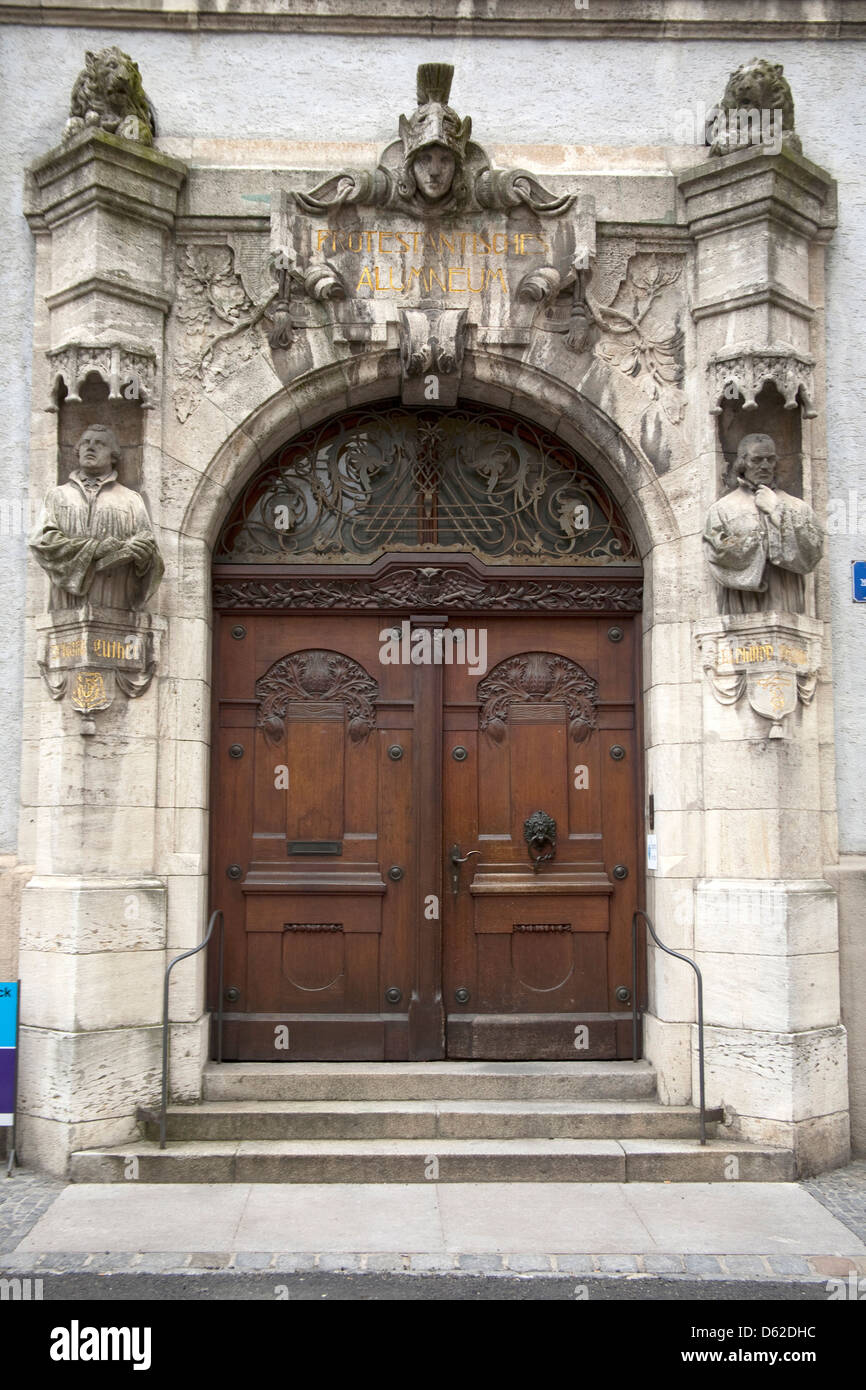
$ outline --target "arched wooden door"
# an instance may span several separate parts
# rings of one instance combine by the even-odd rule
[[[639,702],[640,571],[630,539],[611,499],[569,450],[534,426],[485,412],[414,412],[396,409],[344,418],[291,444],[249,485],[223,531],[214,568],[215,662],[211,899],[226,915],[224,1058],[245,1060],[498,1058],[589,1059],[631,1055],[631,921],[642,879]]]

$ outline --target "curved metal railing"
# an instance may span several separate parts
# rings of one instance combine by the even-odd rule
[[[162,1083],[159,1119],[159,1148],[166,1149],[166,1128],[169,1052],[169,989],[171,972],[177,963],[202,951],[209,943],[217,917],[220,921],[219,936],[217,1018],[217,1061],[222,1062],[222,1024],[224,944],[224,918],[222,909],[215,909],[211,915],[204,938],[198,945],[180,954],[172,959],[165,971],[163,1001]]]
[[[638,1061],[638,1036],[637,941],[638,919],[642,918],[655,944],[664,952],[688,964],[695,972],[697,983],[697,1012],[699,1069],[700,1144],[706,1145],[705,1073],[704,1052],[703,992],[701,972],[695,961],[665,945],[659,938],[647,913],[639,908],[634,912],[632,922],[632,942],[633,1060]]]

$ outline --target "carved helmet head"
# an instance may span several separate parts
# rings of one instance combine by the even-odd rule
[[[423,151],[435,145],[444,148],[453,156],[455,169],[452,187],[456,192],[461,185],[467,145],[471,131],[471,117],[461,119],[447,103],[453,76],[453,67],[448,64],[421,64],[417,71],[417,95],[418,105],[411,117],[400,116],[399,132],[403,145],[403,174],[400,191],[404,197],[412,197],[417,190],[411,169],[415,158]]]

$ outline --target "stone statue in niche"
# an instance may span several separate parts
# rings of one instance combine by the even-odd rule
[[[95,53],[88,50],[85,55],[85,67],[76,79],[71,96],[70,111],[63,138],[65,143],[87,128],[98,128],[112,134],[150,146],[156,133],[155,112],[143,89],[139,68],[130,56],[117,47],[108,47]]]
[[[103,425],[90,425],[78,441],[78,465],[67,482],[48,491],[39,520],[29,540],[30,549],[51,580],[50,610],[76,609],[86,602],[98,607],[133,611],[140,608],[159,583],[165,569],[142,497],[118,481],[117,467],[121,456],[115,432]]]
[[[710,508],[703,535],[704,552],[711,574],[720,586],[720,613],[739,614],[778,611],[792,613],[805,613],[805,576],[815,568],[823,552],[824,534],[812,509],[803,500],[774,488],[777,458],[774,441],[766,434],[750,434],[741,439],[735,462],[728,471],[727,479],[732,489]]]

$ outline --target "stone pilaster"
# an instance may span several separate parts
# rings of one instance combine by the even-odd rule
[[[824,867],[835,855],[835,835],[821,793],[828,747],[822,737],[829,694],[826,668],[810,674],[793,659],[780,662],[780,641],[800,632],[803,647],[826,652],[823,595],[819,574],[817,610],[812,580],[807,581],[808,616],[767,614],[763,654],[752,672],[740,646],[725,666],[711,631],[716,626],[726,643],[744,643],[761,618],[719,619],[715,584],[706,571],[702,611],[694,625],[696,667],[703,667],[701,770],[704,834],[703,872],[696,889],[693,949],[704,974],[708,1103],[726,1106],[741,1137],[792,1147],[801,1174],[842,1163],[848,1154],[845,1029],[840,1025],[836,894],[824,878]],[[815,266],[835,222],[835,190],[830,176],[797,154],[750,149],[699,165],[677,180],[697,254],[693,314],[700,370],[695,393],[701,403],[704,509],[718,499],[722,458],[716,430],[719,363],[730,365],[732,379],[752,373],[742,395],[752,433],[769,430],[755,395],[761,373],[778,384],[788,350],[792,383],[816,362],[816,399],[823,402],[823,324],[815,292]],[[808,393],[785,390],[787,409],[801,409],[803,498],[821,508],[824,419]],[[762,700],[761,681],[777,684],[778,708]]]
[[[153,1100],[158,1092],[162,982],[167,944],[167,885],[159,855],[158,682],[135,700],[120,695],[99,715],[95,735],[83,739],[81,717],[67,700],[57,703],[40,679],[27,680],[21,846],[36,870],[23,895],[20,959],[22,1006],[20,1097],[23,1159],[62,1174],[72,1149],[121,1140],[135,1134],[135,1106]],[[186,166],[150,148],[94,130],[39,160],[29,172],[26,211],[37,242],[37,333],[34,353],[31,488],[37,500],[58,481],[56,386],[60,377],[75,402],[82,373],[94,369],[110,388],[99,422],[112,425],[126,371],[136,369],[141,380],[140,406],[160,400],[165,322],[172,300],[172,232]],[[144,408],[141,415],[141,485],[159,538],[162,473],[162,411]],[[38,675],[38,624],[47,608],[48,584],[34,564],[29,589],[26,672]],[[163,595],[157,590],[148,607],[158,609]]]

